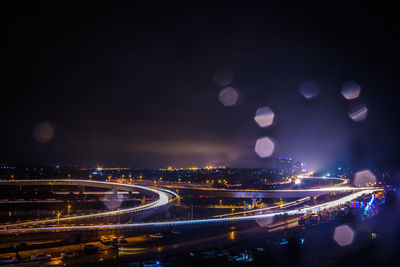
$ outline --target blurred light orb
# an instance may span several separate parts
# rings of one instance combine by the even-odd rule
[[[239,97],[239,93],[233,88],[231,87],[227,87],[223,89],[222,89],[219,94],[219,101],[225,106],[234,106],[237,102]]]
[[[317,96],[319,92],[319,86],[316,82],[312,81],[306,81],[308,82],[303,82],[300,86],[299,91],[303,96],[303,97],[307,99],[311,99]]]
[[[367,170],[361,170],[356,173],[354,177],[354,185],[360,187],[376,186],[376,178],[374,174],[371,171]]]
[[[344,83],[342,87],[341,93],[345,99],[350,100],[355,99],[359,97],[361,91],[361,87],[357,83],[353,81],[349,81],[349,82]]]
[[[273,223],[273,221],[274,221],[272,216],[268,216],[270,217],[264,217],[255,219],[256,223],[261,227],[264,227]],[[257,211],[256,209],[255,212]]]
[[[295,179],[294,183],[297,185],[301,184],[301,179]]]
[[[33,132],[33,136],[36,141],[40,143],[45,143],[50,141],[54,136],[55,132],[55,128],[53,124],[49,122],[45,121],[46,122],[42,122],[36,125]]]
[[[357,122],[365,120],[367,117],[368,112],[368,108],[365,105],[361,104],[360,105],[354,106],[351,108],[348,114],[348,115],[353,121]]]
[[[222,69],[214,73],[213,80],[218,86],[223,87],[227,86],[232,83],[233,77],[232,73],[228,70],[226,69]]]
[[[266,127],[270,126],[273,122],[274,118],[274,112],[268,107],[265,107],[257,109],[254,119],[260,127]]]
[[[341,246],[347,246],[351,244],[353,242],[355,235],[354,231],[347,225],[342,225],[335,228],[333,238],[338,245]]]
[[[116,198],[105,198],[103,201],[104,206],[108,209],[106,210],[117,210],[121,205],[123,201],[122,199]]]
[[[274,142],[268,137],[262,137],[264,138],[260,138],[256,141],[255,148],[255,152],[260,156],[258,157],[265,158],[269,157],[273,154],[275,146]]]

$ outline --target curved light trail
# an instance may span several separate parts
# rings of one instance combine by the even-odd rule
[[[128,213],[136,212],[150,209],[158,207],[165,205],[174,200],[178,195],[170,190],[160,189],[155,189],[147,187],[136,185],[115,183],[109,182],[90,181],[84,180],[18,180],[14,181],[0,181],[0,185],[10,184],[19,185],[27,184],[31,185],[36,182],[41,184],[46,183],[50,183],[53,185],[80,185],[83,183],[90,186],[95,187],[100,185],[112,188],[118,187],[119,188],[124,188],[128,191],[134,190],[149,191],[153,193],[158,195],[158,199],[152,202],[146,204],[131,208],[123,209],[115,211],[103,212],[94,214],[82,215],[67,217],[34,221],[30,221],[12,224],[2,225],[0,226],[3,228],[17,227],[25,225],[56,223],[67,221],[86,219],[99,218],[109,216],[113,216]],[[170,198],[171,194],[174,198]]]
[[[339,199],[320,204],[314,206],[272,213],[257,215],[227,218],[217,218],[193,220],[171,221],[163,222],[143,223],[125,224],[105,225],[83,226],[57,227],[24,228],[5,230],[0,230],[0,233],[13,233],[22,232],[26,233],[33,232],[47,232],[55,231],[59,232],[68,231],[87,231],[98,230],[115,229],[113,230],[122,229],[134,229],[172,227],[178,227],[188,225],[211,224],[228,223],[248,221],[253,221],[259,219],[278,216],[304,215],[310,212],[317,212],[339,206],[358,198],[365,194],[371,194],[378,191],[382,191],[382,188],[370,188],[368,189],[364,189],[346,196]]]
[[[262,208],[251,210],[241,211],[243,212],[230,213],[218,215],[213,216],[213,218],[219,218],[232,216],[245,214],[262,212],[279,208],[286,208],[291,206],[298,205],[305,202],[309,201],[312,198],[308,197],[304,197],[306,198],[298,199],[298,200],[282,204],[283,205],[278,205]]]

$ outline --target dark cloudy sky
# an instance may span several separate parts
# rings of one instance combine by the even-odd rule
[[[85,165],[124,166],[141,168],[201,166],[210,163],[244,167],[271,166],[276,156],[290,156],[317,169],[334,164],[348,163],[358,167],[370,167],[396,164],[399,159],[399,74],[398,69],[400,40],[398,15],[393,7],[335,2],[291,4],[287,3],[255,5],[231,1],[226,2],[160,6],[154,2],[148,6],[111,2],[87,4],[58,3],[8,4],[2,8],[3,39],[3,68],[1,118],[1,161],[19,164],[45,164],[60,163]],[[366,121],[353,123],[347,115],[349,104],[340,94],[342,84],[352,79],[363,87],[358,101],[369,107]],[[240,92],[239,105],[225,108],[217,99],[221,88],[212,79],[219,70],[228,70],[234,76],[230,85]],[[254,151],[255,140],[266,135],[276,141],[276,151],[270,159],[260,159]],[[255,110],[268,105],[275,113],[275,124],[262,130],[254,121]],[[50,122],[55,128],[55,136],[49,141],[41,144],[34,139],[34,127],[43,122]],[[300,84],[311,79],[320,85],[320,95],[307,102],[298,91]]]

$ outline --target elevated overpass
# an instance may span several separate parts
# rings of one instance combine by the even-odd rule
[[[166,205],[175,200],[178,195],[175,193],[166,189],[156,189],[148,187],[136,185],[106,182],[83,180],[7,180],[3,181],[0,181],[0,186],[44,186],[58,185],[67,186],[80,186],[95,187],[115,190],[132,191],[156,195],[158,198],[154,201],[135,207],[112,211],[83,215],[35,221],[30,221],[12,224],[1,225],[2,228],[12,228],[30,225],[59,223],[60,222],[70,222],[80,220],[84,220],[97,218],[101,218],[142,211],[153,209]]]
[[[189,195],[195,197],[207,197],[230,198],[246,198],[250,199],[263,198],[296,198],[313,197],[340,192],[348,192],[348,193],[360,191],[367,188],[349,187],[348,184],[349,180],[344,178],[328,177],[319,177],[299,176],[298,179],[326,181],[333,181],[337,184],[329,187],[309,189],[288,189],[268,190],[246,189],[237,189],[217,188],[196,184],[174,183],[158,184],[158,188],[167,188],[173,190],[173,189],[178,191],[184,195]]]
[[[276,212],[256,215],[224,218],[214,218],[194,220],[169,221],[161,222],[138,223],[128,224],[100,225],[77,226],[59,227],[41,227],[29,228],[7,229],[0,229],[0,234],[13,234],[22,233],[26,234],[30,233],[55,232],[75,232],[98,231],[112,230],[123,231],[135,231],[146,230],[157,231],[191,227],[208,226],[213,226],[225,224],[228,225],[234,225],[246,222],[250,222],[280,216],[289,216],[302,215],[311,212],[317,212],[337,207],[364,195],[383,190],[379,188],[370,188],[368,189],[363,189],[335,200],[309,207],[298,208],[294,208],[290,210]]]
[[[298,189],[269,190],[255,190],[251,189],[245,190],[228,189],[210,188],[182,188],[178,189],[180,194],[185,194],[200,197],[204,196],[207,197],[232,198],[247,198],[251,199],[260,198],[297,198],[312,197],[324,195],[333,193],[346,192],[350,193],[360,191],[368,188],[350,187],[328,187],[330,188],[307,189],[302,190]]]

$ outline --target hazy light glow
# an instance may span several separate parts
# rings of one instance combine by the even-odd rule
[[[353,81],[349,81],[349,82],[344,83],[342,87],[341,93],[345,99],[350,100],[355,99],[359,97],[361,91],[361,87],[357,83]]]
[[[33,136],[36,141],[40,143],[45,143],[50,141],[54,136],[55,132],[55,128],[53,124],[49,122],[45,121],[47,122],[43,122],[36,125],[33,132]]]
[[[359,187],[372,186],[376,185],[376,178],[374,174],[371,171],[367,170],[361,170],[356,173],[354,177],[354,185]]]
[[[368,110],[366,106],[361,104],[356,106],[352,107],[348,114],[349,116],[352,120],[357,122],[365,120],[367,118]]]
[[[223,89],[222,89],[219,94],[219,101],[225,106],[234,106],[237,102],[239,97],[239,93],[233,88],[231,87],[227,87]]]
[[[337,227],[336,227],[334,231],[334,235],[333,238],[338,245],[341,246],[347,246],[351,244],[353,242],[355,234],[353,230],[347,225],[342,225]]]
[[[269,157],[273,154],[275,146],[274,142],[268,137],[262,137],[264,138],[259,138],[256,142],[255,147],[255,151],[261,158],[265,158]]]
[[[317,96],[319,92],[319,86],[316,82],[312,81],[308,81],[306,82],[305,82],[300,85],[299,92],[307,99],[311,99]]]
[[[268,107],[265,107],[257,109],[254,119],[260,127],[266,127],[271,126],[274,120],[274,112]]]
[[[223,87],[230,85],[232,82],[233,77],[232,73],[229,70],[223,69],[216,72],[215,73],[213,77],[213,80],[218,86]]]
[[[271,224],[272,222],[273,224],[274,218],[272,217],[262,217],[264,218],[259,218],[255,219],[256,222],[260,227],[264,227]]]
[[[108,209],[106,210],[115,210],[119,209],[123,201],[124,200],[120,199],[112,197],[112,198],[107,201],[108,200],[103,201],[104,206]]]
[[[294,183],[297,185],[301,184],[301,179],[295,179]]]

